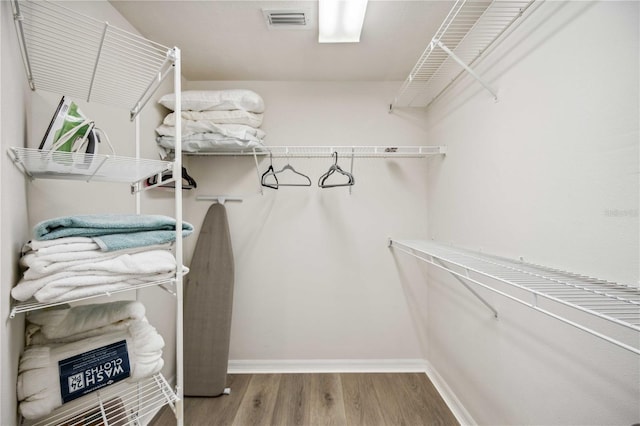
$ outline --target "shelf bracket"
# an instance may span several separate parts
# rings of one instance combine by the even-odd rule
[[[462,67],[474,78],[488,91],[491,93],[495,101],[498,101],[497,92],[489,85],[471,68],[463,61],[452,51],[444,44],[439,40],[434,43],[452,58],[456,62]]]
[[[427,263],[435,266],[448,272],[460,283],[485,305],[493,314],[494,318],[498,319],[498,311],[492,306],[478,293],[469,285],[464,280],[468,280],[473,283],[477,282],[468,276],[468,269],[466,272],[466,276],[453,270],[445,265],[441,260],[431,255],[427,255],[428,257],[419,256],[414,250],[398,245],[391,239],[388,241],[389,247],[400,250],[401,251]]]

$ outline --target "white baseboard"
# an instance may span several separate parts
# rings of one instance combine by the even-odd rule
[[[373,373],[380,372],[426,372],[426,365],[423,359],[392,359],[372,360],[350,359],[339,359],[337,360],[229,360],[228,372],[232,374],[290,373],[352,373],[369,372]]]
[[[466,409],[449,386],[430,363],[426,360],[424,360],[427,375],[453,414],[461,425],[466,426],[472,426],[477,425],[470,413]]]

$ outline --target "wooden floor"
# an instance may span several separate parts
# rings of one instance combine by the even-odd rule
[[[232,394],[213,398],[185,398],[185,425],[192,426],[209,425],[213,426],[222,425],[247,426],[262,425],[343,425],[364,426],[401,425],[408,426],[431,425],[459,425],[456,420],[426,375],[422,373],[386,373],[348,374],[331,373],[327,374],[263,374],[229,375],[228,383]],[[165,407],[150,424],[154,426],[175,425],[175,416],[169,407]]]

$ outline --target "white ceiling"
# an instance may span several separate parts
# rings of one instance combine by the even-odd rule
[[[322,44],[317,43],[317,1],[255,0],[190,0],[186,1],[146,0],[111,0],[111,4],[145,37],[168,46],[176,46],[181,49],[183,74],[189,81],[210,80],[362,81],[401,81],[405,79],[452,6],[453,1],[415,0],[369,0],[360,43]],[[312,21],[309,29],[301,30],[268,29],[261,9],[303,9],[310,13]]]

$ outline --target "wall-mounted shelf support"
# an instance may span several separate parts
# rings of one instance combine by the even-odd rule
[[[623,285],[541,266],[443,245],[431,241],[413,240],[389,240],[390,247],[411,255],[448,272],[458,278],[509,299],[622,348],[640,356],[640,288]]]
[[[444,51],[470,75],[474,78],[488,91],[492,94],[495,101],[498,101],[497,91],[495,90],[488,84],[470,67],[452,51],[448,47],[438,40],[436,44],[441,49]]]

